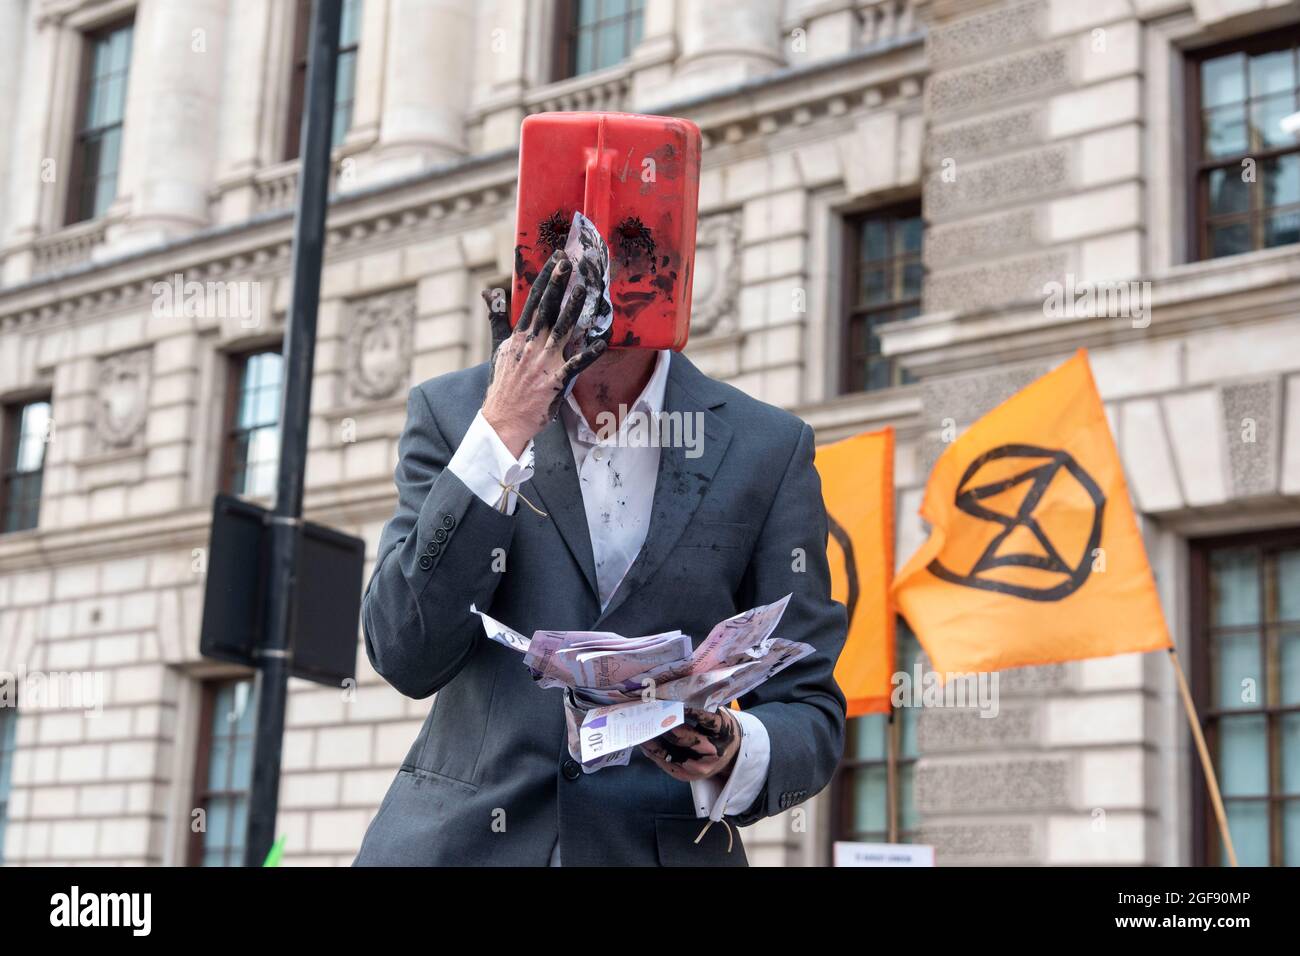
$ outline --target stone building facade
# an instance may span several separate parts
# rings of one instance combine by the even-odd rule
[[[310,431],[307,516],[375,541],[396,500],[391,478],[410,385],[485,359],[489,340],[477,292],[511,275],[517,130],[523,117],[545,110],[596,109],[673,113],[697,122],[705,142],[690,358],[711,374],[806,418],[824,442],[888,425],[896,429],[897,557],[905,561],[926,534],[916,514],[926,476],[946,437],[1075,351],[1088,348],[1139,511],[1168,620],[1203,698],[1242,852],[1255,862],[1300,862],[1300,719],[1286,594],[1300,489],[1300,246],[1287,230],[1300,205],[1300,159],[1271,126],[1239,151],[1260,169],[1234,201],[1204,158],[1233,154],[1234,108],[1256,132],[1296,93],[1298,4],[1276,0],[658,0],[595,3],[525,0],[350,0]],[[234,838],[195,837],[194,809],[209,813],[207,834],[239,816],[238,783],[246,762],[247,675],[198,657],[204,561],[212,497],[237,472],[252,493],[255,438],[235,417],[250,394],[250,357],[278,345],[288,298],[300,6],[290,0],[9,0],[0,6],[0,395],[8,504],[19,500],[24,419],[44,450],[34,517],[0,536],[0,672],[94,675],[99,714],[27,700],[0,712],[0,810],[5,864],[177,864],[231,860]],[[825,865],[833,838],[869,835],[890,811],[908,838],[935,845],[940,864],[1216,863],[1173,676],[1160,654],[1112,658],[1003,674],[999,718],[941,709],[906,718],[894,771],[881,778],[865,728],[835,791],[746,832],[751,859],[762,864]],[[279,822],[289,863],[346,864],[430,705],[388,689],[359,652],[357,688],[292,684]],[[1140,282],[1141,315],[1045,308],[1045,287]],[[1267,691],[1236,716],[1213,696],[1241,676]],[[1258,656],[1229,644],[1233,626],[1261,636]]]

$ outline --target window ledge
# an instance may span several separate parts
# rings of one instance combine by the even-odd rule
[[[522,98],[526,114],[556,111],[581,110],[620,111],[626,108],[630,95],[633,60],[625,60],[620,63],[602,70],[590,72],[537,87]]]
[[[1179,265],[1150,276],[1138,275],[1118,283],[1150,281],[1150,293],[1145,295],[1148,326],[1134,326],[1128,319],[1086,315],[1048,316],[1041,305],[1027,304],[1008,309],[967,313],[934,312],[881,326],[882,353],[901,362],[905,368],[924,378],[1017,361],[1027,361],[1060,354],[1066,350],[1114,343],[1118,330],[1137,339],[1186,334],[1197,329],[1292,315],[1300,305],[1300,243],[1261,251]]]
[[[106,216],[69,225],[39,237],[30,244],[33,256],[32,277],[39,277],[61,272],[92,261],[97,250],[105,244],[107,231],[112,222],[111,218]]]

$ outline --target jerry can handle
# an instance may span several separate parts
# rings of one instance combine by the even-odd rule
[[[603,116],[598,118],[597,131],[597,146],[586,150],[587,159],[583,205],[583,213],[595,226],[598,232],[608,240],[610,226],[608,222],[612,189],[612,168],[616,153],[605,148],[605,120]]]

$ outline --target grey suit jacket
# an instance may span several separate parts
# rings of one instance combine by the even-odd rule
[[[547,517],[521,504],[512,516],[499,513],[478,498],[446,467],[482,403],[487,383],[487,364],[433,379],[411,390],[395,479],[399,496],[397,512],[384,529],[362,612],[367,654],[378,673],[410,698],[436,696],[428,717],[367,831],[357,865],[546,865],[558,834],[563,865],[745,865],[741,841],[728,854],[725,827],[715,823],[700,843],[689,785],[672,779],[638,752],[629,764],[585,776],[568,756],[561,691],[537,689],[517,653],[485,638],[471,603],[527,635],[540,628],[608,630],[632,636],[679,629],[699,642],[721,618],[794,592],[776,635],[812,644],[817,650],[740,701],[769,731],[772,755],[764,788],[752,806],[730,822],[745,825],[794,806],[826,786],[843,751],[845,701],[831,674],[847,633],[844,607],[830,598],[826,554],[827,526],[809,425],[704,375],[680,353],[671,358],[664,410],[703,416],[702,456],[690,458],[683,447],[662,449],[649,531],[641,552],[602,614],[589,534],[567,434],[558,419],[536,437],[536,474],[521,490]]]

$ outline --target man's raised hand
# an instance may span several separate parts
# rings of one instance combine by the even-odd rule
[[[532,438],[554,418],[569,382],[605,352],[607,343],[599,340],[571,357],[565,357],[588,291],[581,277],[562,312],[560,307],[573,266],[559,250],[548,261],[533,284],[514,331],[506,337],[501,318],[489,305],[489,319],[493,327],[494,351],[490,381],[481,412],[513,455],[519,456]]]

